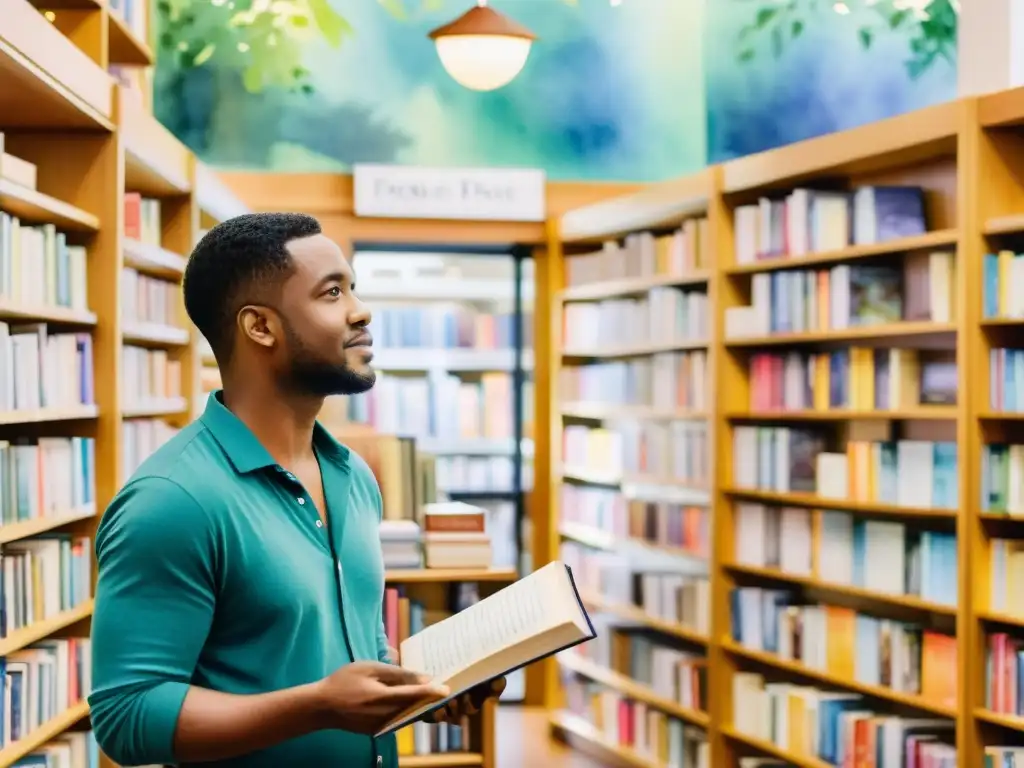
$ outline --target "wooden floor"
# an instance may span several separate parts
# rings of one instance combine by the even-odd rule
[[[542,709],[505,705],[499,708],[496,726],[496,736],[498,747],[497,768],[602,768],[611,764],[596,760],[571,749],[560,742],[550,738],[546,712]]]

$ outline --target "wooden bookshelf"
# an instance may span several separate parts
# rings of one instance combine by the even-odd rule
[[[791,765],[818,768],[829,764],[816,755],[788,750],[738,730],[733,717],[733,679],[739,672],[756,672],[767,680],[860,694],[876,713],[946,718],[953,724],[960,765],[980,765],[985,747],[1024,744],[1024,715],[986,709],[986,631],[1001,631],[1024,639],[1024,615],[989,609],[991,539],[1024,539],[1024,509],[1007,513],[979,509],[984,444],[1024,442],[1017,426],[1024,418],[1024,401],[1008,414],[990,404],[989,353],[995,347],[1024,348],[1024,311],[1012,317],[984,317],[984,255],[1006,249],[1024,253],[1024,88],[979,99],[957,101],[755,155],[548,220],[548,246],[538,255],[537,304],[553,310],[536,316],[537,435],[537,484],[533,499],[536,563],[558,558],[561,542],[570,541],[597,551],[625,552],[637,542],[560,519],[559,487],[564,478],[612,486],[621,479],[601,468],[562,464],[562,431],[565,421],[615,425],[647,419],[690,419],[701,414],[562,398],[558,382],[563,366],[584,356],[562,342],[562,302],[640,296],[654,286],[682,284],[662,277],[611,281],[606,284],[567,286],[568,260],[633,232],[665,231],[696,211],[706,214],[714,258],[708,279],[712,323],[708,339],[708,414],[713,460],[709,633],[695,636],[692,629],[584,590],[584,600],[594,614],[609,615],[616,632],[651,631],[674,647],[706,647],[708,706],[691,719],[707,733],[710,767],[738,766],[741,756],[773,757]],[[742,646],[731,638],[730,594],[735,587],[783,588],[816,602],[910,623],[956,637],[957,690],[954,702],[866,683],[781,656]],[[738,504],[848,513],[855,520],[901,523],[910,528],[956,534],[957,586],[955,603],[831,582],[820,575],[746,564],[736,557]],[[956,503],[946,508],[867,500],[821,492],[784,492],[740,485],[735,471],[734,430],[752,425],[827,431],[840,446],[864,429],[886,430],[895,439],[938,440],[956,444]],[[849,265],[901,265],[910,253],[955,253],[954,313],[950,321],[904,321],[875,326],[727,337],[728,309],[748,305],[755,276]],[[923,350],[920,354],[956,354],[956,405],[789,410],[753,408],[748,364],[752,354],[842,350],[857,347]],[[736,263],[736,209],[765,197],[778,199],[795,188],[837,189],[899,184],[924,188],[927,223],[925,234],[785,258],[760,258],[752,263]],[[624,675],[618,656],[611,669],[576,656],[546,665],[541,680],[554,734],[606,758],[643,766],[643,759],[564,708],[558,669],[683,720],[675,700],[659,701],[653,690]],[[621,350],[608,343],[593,359],[645,354],[652,346]]]

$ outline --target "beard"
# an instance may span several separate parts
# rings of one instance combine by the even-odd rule
[[[303,343],[290,324],[284,323],[284,330],[292,355],[288,370],[284,372],[284,384],[287,390],[305,395],[324,397],[335,395],[354,395],[368,391],[374,386],[376,379],[375,371],[368,367],[361,371],[354,370],[347,362],[337,363],[327,361],[313,348]]]

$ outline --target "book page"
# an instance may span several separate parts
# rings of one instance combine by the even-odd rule
[[[430,626],[402,643],[401,652],[403,666],[428,675],[436,681],[444,681],[475,663],[563,622],[575,620],[575,597],[571,606],[565,604],[565,593],[571,591],[564,565],[556,562],[513,584],[438,624]]]

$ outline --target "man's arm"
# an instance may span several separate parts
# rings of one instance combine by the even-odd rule
[[[323,726],[319,687],[303,686],[258,696],[233,696],[189,685],[214,617],[218,552],[212,521],[189,493],[171,480],[145,477],[128,487],[106,513],[97,537],[98,582],[92,632],[94,690],[89,699],[93,729],[104,752],[120,765],[159,764],[217,759],[248,753]]]

